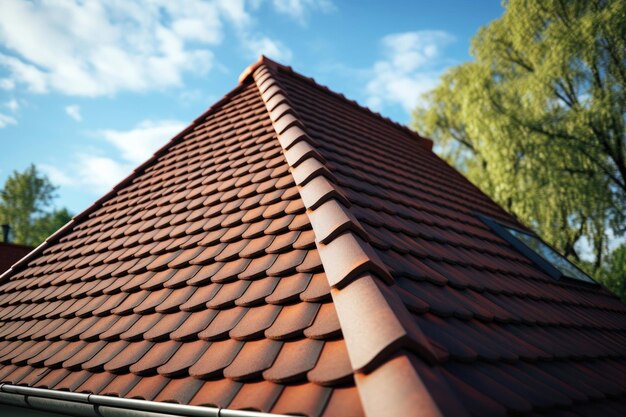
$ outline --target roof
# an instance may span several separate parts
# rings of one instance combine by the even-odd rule
[[[0,242],[0,274],[7,270],[15,263],[28,254],[33,248],[27,246],[16,244],[4,242]]]
[[[281,65],[262,58],[243,73],[240,84],[107,195],[2,277],[0,292],[0,381],[11,384],[142,399],[310,416],[450,416],[526,414],[560,416],[624,415],[626,410],[626,306],[604,288],[550,278],[479,220],[478,213],[524,230],[519,223],[431,151],[432,143],[406,128],[369,111]]]

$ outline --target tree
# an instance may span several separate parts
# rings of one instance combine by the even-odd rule
[[[585,239],[592,247],[594,272],[599,271],[608,252],[608,230],[618,237],[626,232],[626,137],[625,133],[626,85],[626,2],[605,0],[512,0],[504,3],[506,9],[502,17],[481,28],[473,40],[471,52],[475,60],[455,67],[444,74],[439,85],[425,96],[425,104],[414,111],[413,125],[418,131],[434,139],[438,152],[490,196],[572,260],[580,261],[580,243]]]
[[[71,219],[71,215],[65,208],[59,209],[49,209],[55,197],[56,188],[45,175],[39,173],[35,166],[33,164],[23,172],[14,171],[6,181],[3,188],[0,192],[0,223],[9,224],[13,233],[15,242],[33,246],[37,245]]]
[[[617,248],[608,256],[600,276],[601,281],[614,293],[624,300],[626,300],[626,280],[623,278],[626,277],[626,244],[623,244]]]

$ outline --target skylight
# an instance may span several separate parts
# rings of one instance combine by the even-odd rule
[[[521,230],[498,223],[494,220],[481,215],[481,219],[487,224],[499,235],[532,261],[541,269],[554,278],[568,278],[588,283],[595,284],[595,281],[554,249],[548,245],[535,235]]]

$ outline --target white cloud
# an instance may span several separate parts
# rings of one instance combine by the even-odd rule
[[[305,24],[307,16],[309,11],[318,10],[325,13],[331,12],[335,10],[334,4],[329,0],[273,0],[273,5],[277,12],[285,14],[296,20],[301,24]]]
[[[50,179],[53,184],[61,186],[73,185],[77,184],[77,178],[74,177],[67,174],[62,170],[55,166],[47,164],[38,164],[37,167]]]
[[[10,125],[15,125],[17,124],[17,120],[13,117],[2,113],[0,113],[0,128],[4,128]]]
[[[42,171],[47,174],[54,183],[64,186],[78,187],[97,193],[103,193],[109,190],[120,181],[131,173],[134,168],[148,159],[162,146],[183,129],[187,124],[174,120],[158,121],[144,120],[131,129],[125,130],[108,129],[92,132],[94,138],[103,140],[113,146],[114,153],[105,154],[101,151],[93,149],[74,154],[71,161],[63,168],[54,165],[40,164]]]
[[[60,2],[37,0],[27,2],[18,0],[2,0],[0,4],[0,70],[0,89],[13,90],[19,87],[33,93],[59,92],[67,95],[92,97],[115,94],[120,91],[141,91],[181,86],[186,73],[205,74],[215,63],[213,48],[224,41],[227,25],[231,26],[239,45],[252,58],[261,53],[289,62],[293,54],[283,43],[260,32],[252,13],[261,6],[261,0],[187,0],[183,2],[164,0],[109,1],[103,0],[82,1],[70,0]],[[313,11],[326,12],[335,10],[331,0],[273,0],[272,4],[275,10],[304,24],[308,15]]]
[[[262,54],[274,60],[286,63],[290,62],[293,55],[290,49],[280,42],[261,35],[256,34],[254,35],[244,35],[246,40],[244,42],[249,52],[251,57],[257,57]]]
[[[204,73],[212,67],[214,59],[211,48],[223,41],[225,23],[232,25],[245,48],[252,48],[245,41],[255,38],[258,49],[276,51],[271,46],[277,42],[254,31],[254,21],[248,10],[252,2],[241,0],[217,0],[213,1],[189,0],[182,4],[166,0],[116,1],[70,1],[60,2],[5,0],[0,3],[0,44],[9,52],[0,54],[0,88],[10,90],[20,85],[35,93],[57,91],[68,95],[89,96],[111,95],[119,91],[141,91],[181,85],[186,72]]]
[[[367,104],[377,110],[388,104],[400,104],[408,113],[418,104],[421,95],[435,86],[446,63],[442,56],[442,51],[445,46],[454,41],[454,37],[446,32],[440,31],[418,31],[387,35],[380,41],[383,49],[384,59],[375,62],[371,70],[371,76],[366,86],[367,98]]]
[[[160,121],[144,120],[132,129],[126,130],[117,130],[109,129],[96,132],[96,135],[103,138],[114,146],[123,159],[134,164],[138,164],[148,159],[159,148],[183,129],[187,124],[181,121],[171,120]]]
[[[10,111],[14,113],[18,111],[20,107],[20,105],[18,101],[14,98],[10,100],[9,100],[4,103],[4,107],[8,108]]]
[[[69,105],[65,107],[65,111],[67,115],[73,119],[78,122],[82,121],[82,117],[80,107],[77,105]]]

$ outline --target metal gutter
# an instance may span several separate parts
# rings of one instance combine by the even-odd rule
[[[28,387],[6,384],[0,384],[0,404],[4,404],[26,408],[81,417],[194,417],[288,417],[288,416],[254,411],[232,410],[216,407],[195,406],[116,397]]]

